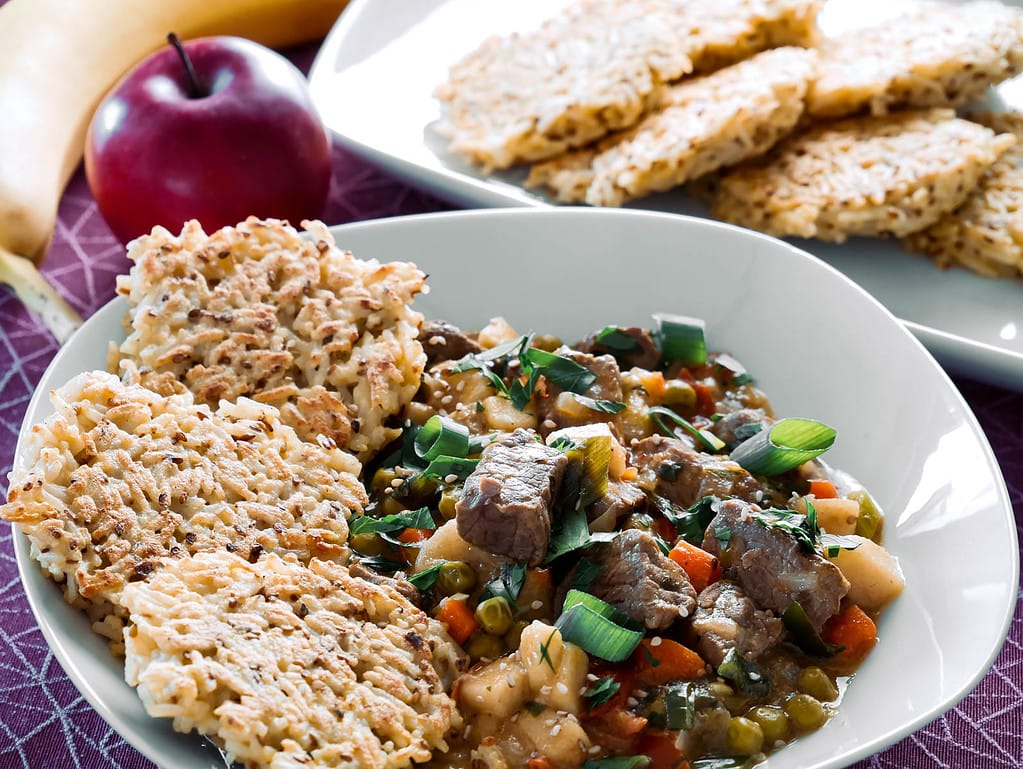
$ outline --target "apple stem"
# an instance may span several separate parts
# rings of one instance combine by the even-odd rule
[[[185,69],[189,87],[189,97],[194,99],[204,97],[204,89],[199,81],[191,61],[180,39],[176,33],[170,32],[167,37],[168,42],[177,52]]]

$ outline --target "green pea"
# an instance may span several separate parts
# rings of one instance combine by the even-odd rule
[[[502,639],[496,636],[486,633],[478,633],[469,641],[466,651],[472,660],[478,660],[484,658],[491,659],[495,659],[501,656],[505,651],[505,645]]]
[[[683,407],[691,407],[695,405],[696,401],[696,394],[694,389],[689,383],[676,379],[665,381],[665,391],[662,399],[664,404],[668,406]]]
[[[791,695],[784,705],[785,711],[796,728],[801,731],[813,731],[819,728],[827,721],[828,715],[824,706],[819,700],[805,693]]]
[[[762,750],[764,741],[764,734],[760,725],[755,721],[742,716],[731,717],[726,730],[726,746],[731,753],[743,756],[748,756],[758,753]]]
[[[438,510],[445,520],[450,520],[456,517],[455,506],[460,496],[453,489],[446,489],[441,495],[438,504]]]
[[[802,669],[797,684],[799,690],[823,702],[834,702],[838,697],[838,690],[831,678],[820,667],[813,666]]]
[[[371,491],[375,494],[381,494],[386,488],[391,487],[391,482],[399,477],[394,467],[390,468],[380,468],[374,474],[371,483]]]
[[[768,745],[772,745],[779,741],[785,741],[789,733],[789,718],[783,709],[773,706],[759,706],[749,710],[748,717],[760,725],[765,740]]]
[[[443,595],[452,595],[458,593],[470,593],[477,584],[477,576],[473,568],[463,561],[449,561],[440,566],[437,573],[436,589]]]
[[[387,544],[377,533],[360,533],[350,537],[349,543],[354,550],[362,555],[375,556],[382,555],[387,549]]]
[[[500,636],[509,631],[514,621],[513,613],[507,600],[501,596],[494,596],[480,603],[476,608],[475,617],[485,632],[496,636]]]

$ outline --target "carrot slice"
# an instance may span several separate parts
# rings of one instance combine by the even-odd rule
[[[828,480],[820,479],[811,479],[809,482],[809,493],[818,499],[829,499],[838,497],[837,489],[834,483]]]
[[[430,538],[435,531],[430,529],[406,528],[395,537],[398,541],[410,544],[414,544],[422,542]],[[417,558],[418,552],[418,548],[411,547],[407,548],[401,548],[402,555],[409,564],[413,564]]]
[[[472,610],[468,605],[468,597],[457,594],[444,599],[437,607],[436,618],[447,625],[448,633],[458,644],[463,645],[473,634],[479,626]]]
[[[826,621],[820,637],[827,643],[843,646],[843,650],[835,655],[835,661],[857,664],[865,658],[876,644],[878,639],[876,626],[873,620],[857,605],[850,604]]]
[[[643,687],[662,685],[673,681],[698,679],[706,675],[706,663],[697,652],[673,640],[666,638],[644,638],[632,658],[637,684]]]
[[[717,557],[701,548],[691,544],[684,539],[680,539],[669,553],[669,557],[684,569],[697,593],[701,592],[710,584],[718,580],[720,576],[720,569]]]

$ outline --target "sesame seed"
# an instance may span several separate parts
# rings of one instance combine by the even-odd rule
[[[544,606],[543,601],[539,600],[534,600],[531,604],[531,609],[535,610],[539,610]]]
[[[404,481],[402,478],[395,478],[391,480],[390,485],[393,488],[397,488],[403,485]]]
[[[452,473],[445,476],[443,481],[448,484],[453,484],[458,480],[458,476]]]
[[[552,430],[557,427],[557,423],[552,420],[548,418],[549,419],[545,419],[542,425],[545,429]]]
[[[650,644],[651,647],[656,647],[660,646],[662,642],[662,638],[660,636],[656,636],[651,639]]]
[[[569,690],[566,684],[562,682],[557,682],[556,688],[559,693],[563,695],[568,694]]]
[[[561,724],[555,724],[551,730],[551,736],[556,737],[560,733],[561,729]]]
[[[591,755],[595,755],[599,754],[602,750],[601,746],[595,744],[589,748],[587,752]]]
[[[514,689],[516,684],[512,675],[508,673],[505,678],[507,684],[510,689]]]
[[[540,688],[539,692],[542,696],[546,697],[551,693],[552,689],[550,685],[544,685]]]

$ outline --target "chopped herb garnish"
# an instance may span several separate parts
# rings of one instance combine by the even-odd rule
[[[579,560],[571,578],[570,587],[585,591],[590,586],[603,569],[601,565],[595,563],[584,557]]]
[[[525,703],[524,707],[532,716],[538,716],[544,712],[547,708],[547,706],[539,702],[531,700]]]
[[[406,568],[406,564],[381,556],[359,556],[358,563],[363,566],[379,573],[390,574],[400,571]]]
[[[353,518],[350,523],[350,535],[356,535],[365,533],[390,534],[402,531],[407,528],[426,529],[432,530],[437,528],[428,507],[422,507],[416,510],[398,513],[377,518],[370,516],[364,515]]]
[[[646,645],[644,645],[639,648],[641,648],[645,658],[645,661],[653,668],[658,667],[662,662],[656,658]]]
[[[707,527],[716,515],[714,504],[719,501],[717,497],[711,496],[703,497],[687,509],[680,508],[664,497],[656,496],[651,496],[655,506],[665,519],[669,521],[675,528],[678,534],[692,544],[701,545],[703,541]]]
[[[730,458],[752,474],[767,476],[779,475],[823,454],[833,445],[836,435],[834,428],[814,420],[798,418],[786,418],[779,421],[742,442],[731,453]]]
[[[579,394],[573,393],[573,398],[582,405],[596,412],[614,414],[620,413],[627,405],[622,402],[609,400],[595,399],[585,396]]]
[[[431,566],[423,571],[408,577],[406,580],[423,593],[432,588],[437,581],[440,569],[444,566],[446,562],[441,562]]]
[[[730,527],[726,526],[718,526],[720,527],[715,527],[714,536],[718,543],[721,549],[727,549],[732,537],[732,532]]]
[[[782,622],[799,648],[808,655],[819,657],[830,657],[843,650],[843,646],[826,643],[812,625],[807,614],[799,602],[792,602],[782,615]]]
[[[611,350],[622,352],[627,352],[637,350],[641,347],[636,338],[619,327],[613,326],[607,326],[596,334],[594,339],[595,343]]]
[[[458,480],[464,481],[475,469],[479,462],[479,459],[473,459],[445,456],[435,458],[422,472],[423,476],[443,480],[453,475]]]
[[[527,567],[527,563],[502,563],[498,576],[486,584],[480,598],[480,602],[492,597],[502,597],[506,599],[513,610],[518,611],[517,600],[524,584]]]
[[[549,668],[553,671],[555,670],[549,651],[550,645],[555,635],[559,631],[555,628],[550,634],[544,643],[540,646],[541,661],[547,664]]]
[[[583,691],[583,695],[588,699],[590,709],[596,708],[610,700],[619,690],[621,686],[620,682],[610,676],[599,678]]]
[[[696,723],[696,690],[691,682],[673,682],[667,688],[665,694],[665,726],[670,729],[685,730],[692,729]]]
[[[589,546],[591,539],[586,514],[582,509],[576,508],[567,511],[562,515],[558,529],[552,536],[550,540],[545,561],[548,563],[565,554]]]
[[[860,546],[861,541],[851,536],[845,535],[836,535],[823,532],[820,536],[820,543],[823,553],[829,558],[836,558],[841,550],[855,550]]]
[[[748,757],[744,758],[732,757],[706,757],[690,762],[691,769],[747,769],[751,764],[751,759]]]
[[[563,390],[578,394],[585,393],[593,384],[596,380],[596,375],[583,366],[566,357],[535,348],[530,347],[521,351],[519,357],[524,373],[535,371],[543,375],[551,382]]]

